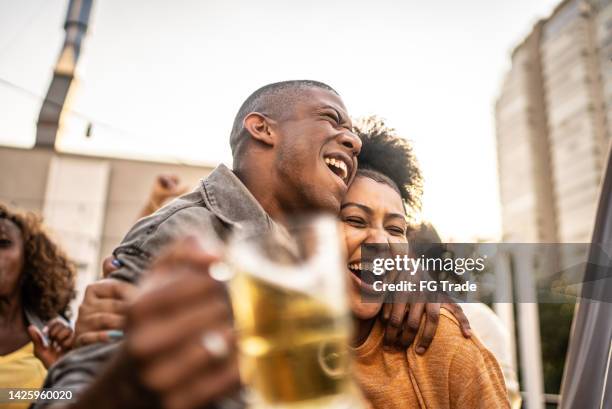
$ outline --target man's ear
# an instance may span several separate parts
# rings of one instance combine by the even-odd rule
[[[243,123],[245,128],[252,137],[256,140],[269,146],[274,146],[277,137],[271,127],[273,120],[263,114],[256,112],[250,112],[245,118]]]

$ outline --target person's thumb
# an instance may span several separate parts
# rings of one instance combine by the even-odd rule
[[[36,327],[33,325],[29,325],[31,326],[28,326],[27,330],[32,341],[34,345],[35,349],[40,348],[46,348],[46,347],[43,335],[41,331]]]
[[[102,267],[103,273],[103,277],[106,278],[113,272],[118,269],[121,265],[121,263],[111,255],[112,256],[106,257],[103,261]]]
[[[47,344],[42,333],[38,328],[33,325],[29,325],[27,329],[31,339],[34,345],[34,352],[37,357],[41,354],[40,353],[47,349]]]
[[[50,354],[50,347],[43,334],[36,326],[30,325],[27,330],[34,345],[34,354],[43,364],[47,369],[51,366],[55,360]]]

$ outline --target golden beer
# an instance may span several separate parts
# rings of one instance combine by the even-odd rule
[[[279,265],[263,260],[247,251],[241,253],[243,262],[234,265],[234,275],[230,287],[235,324],[238,331],[241,376],[250,393],[250,408],[294,409],[317,408],[346,408],[357,409],[362,407],[349,370],[349,339],[352,330],[342,273],[336,269],[336,258],[328,255],[315,264],[297,266]],[[321,271],[326,263],[328,271]]]

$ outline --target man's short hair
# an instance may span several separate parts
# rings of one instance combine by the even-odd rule
[[[253,92],[244,102],[240,108],[235,118],[230,137],[230,145],[235,161],[241,142],[249,137],[243,125],[244,118],[251,112],[258,112],[266,115],[272,118],[279,120],[292,111],[295,104],[299,100],[305,90],[313,88],[320,88],[338,94],[333,88],[328,85],[321,82],[310,80],[291,80],[266,85]]]

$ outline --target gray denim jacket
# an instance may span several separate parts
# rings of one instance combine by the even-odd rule
[[[202,179],[197,189],[171,202],[152,215],[138,221],[112,254],[123,264],[121,268],[112,273],[112,277],[136,283],[152,261],[164,247],[174,240],[195,231],[212,232],[222,240],[226,240],[231,231],[248,227],[251,233],[264,232],[276,227],[276,225],[234,173],[224,165],[219,165],[206,179]],[[96,344],[73,350],[49,369],[44,388],[63,389],[70,388],[75,396],[91,384],[105,363],[115,355],[119,342],[109,344]],[[34,409],[47,408],[52,403],[39,401],[33,407]]]
[[[176,199],[153,214],[140,220],[129,232],[112,254],[121,262],[122,267],[110,276],[132,282],[137,282],[143,271],[165,246],[178,238],[197,232],[212,232],[222,240],[226,239],[229,232],[248,226],[255,233],[266,231],[276,225],[239,179],[225,165],[219,165],[207,178],[202,180],[198,188],[188,194]]]

